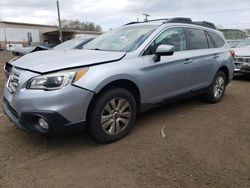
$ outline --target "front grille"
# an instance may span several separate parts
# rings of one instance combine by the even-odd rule
[[[250,63],[250,57],[236,57],[235,60],[236,63]]]
[[[248,65],[244,65],[241,67],[241,71],[242,70],[250,71],[250,64]]]
[[[20,74],[12,70],[9,76],[7,83],[7,87],[11,93],[15,93],[19,84],[19,80]]]

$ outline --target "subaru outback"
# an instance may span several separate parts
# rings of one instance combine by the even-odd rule
[[[209,103],[216,103],[222,100],[227,85],[233,77],[234,68],[232,55],[223,35],[217,31],[212,23],[206,22],[195,22],[187,18],[173,18],[154,20],[140,23],[136,22],[127,24],[117,29],[112,30],[95,39],[86,45],[83,50],[51,51],[45,51],[29,54],[11,62],[12,68],[4,89],[3,109],[9,118],[17,127],[29,132],[35,132],[46,134],[83,130],[87,128],[98,142],[107,143],[115,141],[125,136],[130,130],[133,125],[137,115],[159,105],[195,95],[203,95]]]

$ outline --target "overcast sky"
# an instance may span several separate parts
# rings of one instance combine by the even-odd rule
[[[77,19],[81,21],[90,21],[100,25],[104,31],[122,25],[127,22],[134,21],[138,18],[143,21],[142,13],[147,13],[151,15],[151,19],[172,17],[176,16],[181,17],[189,17],[195,20],[205,20],[213,22],[217,25],[221,25],[225,28],[250,28],[250,0],[174,0],[97,0],[60,0],[61,14],[62,19]],[[56,0],[0,0],[0,20],[42,24],[57,24]]]

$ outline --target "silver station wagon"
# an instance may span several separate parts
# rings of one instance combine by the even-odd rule
[[[194,22],[188,18],[173,18],[171,19],[161,19],[144,22],[133,22],[108,32],[88,43],[82,50],[46,51],[32,53],[11,62],[12,68],[4,89],[3,109],[5,113],[17,127],[27,131],[48,134],[73,131],[87,129],[99,143],[107,143],[115,141],[125,136],[133,125],[137,115],[156,106],[195,95],[203,95],[209,103],[217,103],[222,99],[227,85],[233,77],[234,68],[232,54],[222,34],[216,30],[214,24],[207,22]]]

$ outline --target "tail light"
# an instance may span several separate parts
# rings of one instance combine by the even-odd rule
[[[230,53],[233,58],[235,57],[235,51],[234,50],[230,50]]]

